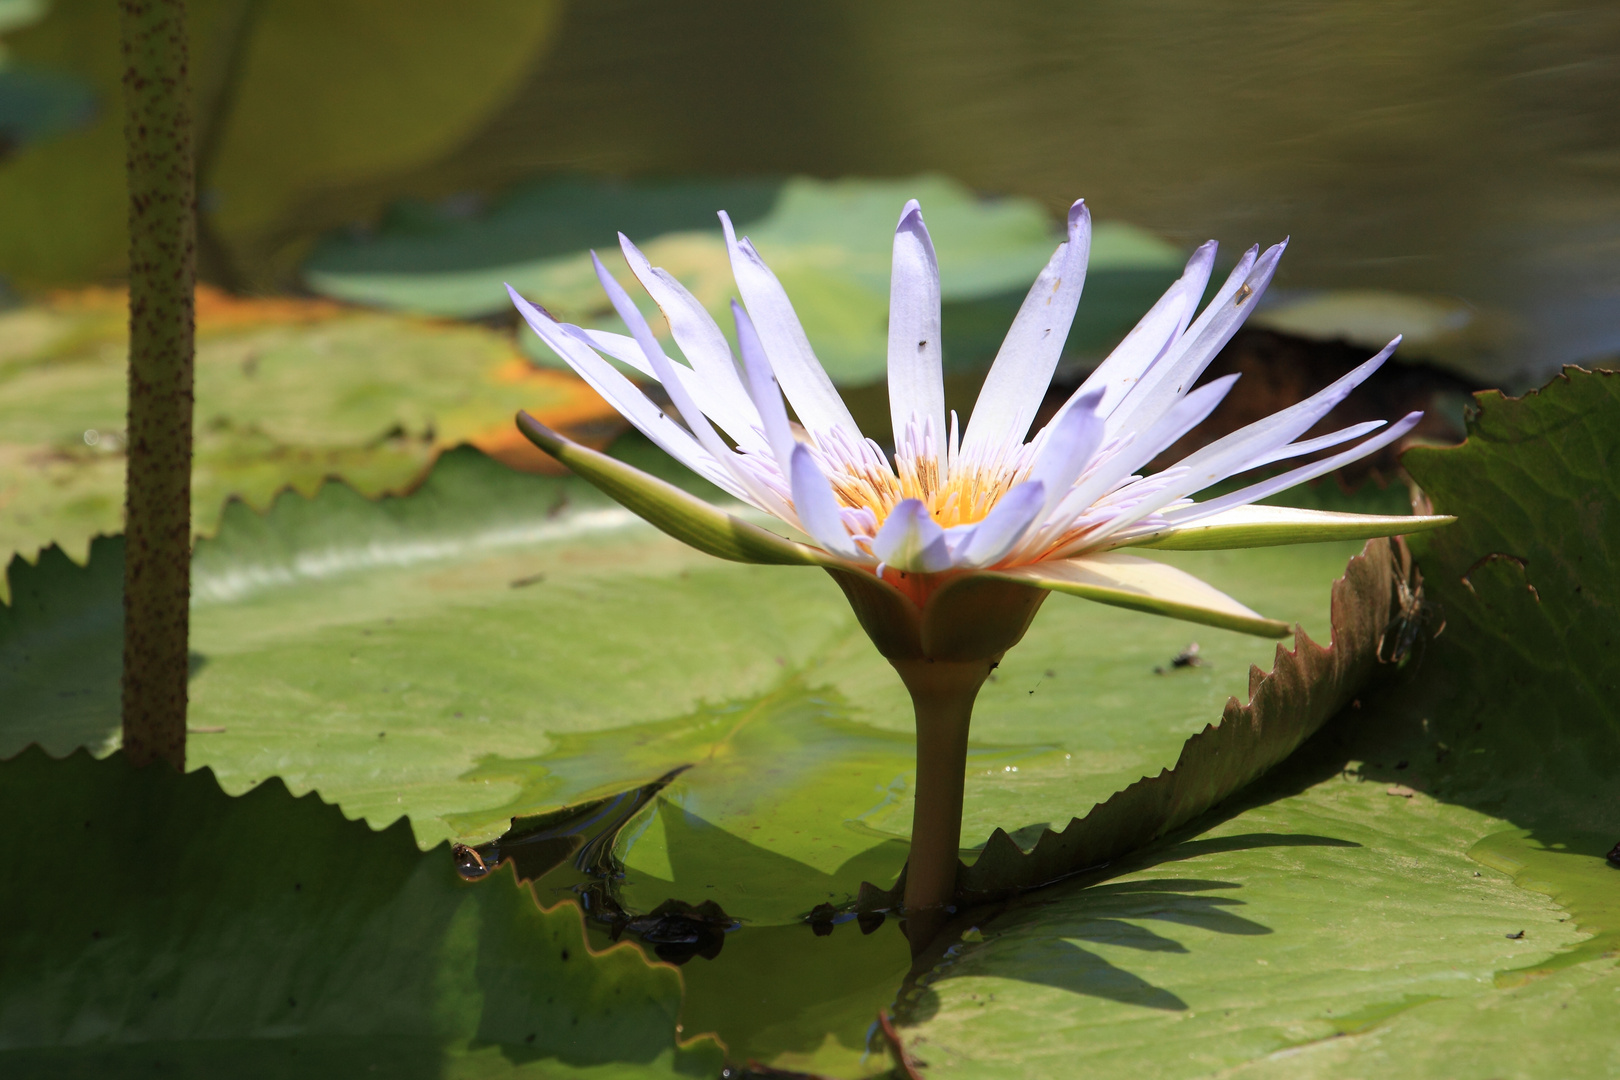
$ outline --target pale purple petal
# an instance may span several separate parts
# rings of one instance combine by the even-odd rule
[[[1186,524],[1235,507],[1249,504],[1321,476],[1372,453],[1405,435],[1422,419],[1423,411],[1413,411],[1379,434],[1343,452],[1297,468],[1212,500],[1167,513],[1165,517],[1177,524]]]
[[[655,444],[680,463],[737,498],[746,498],[743,487],[689,433],[660,409],[625,376],[570,333],[569,329],[529,302],[507,284],[510,298],[532,330],[588,384]]]
[[[897,456],[921,457],[921,447],[912,447],[907,455],[907,432],[926,429],[930,422],[936,439],[945,435],[945,414],[941,342],[941,298],[939,272],[935,251],[916,199],[907,202],[894,235],[888,338],[888,378],[891,418]]]
[[[1182,275],[1085,381],[1070,400],[1099,388],[1105,392],[1096,410],[1106,417],[1185,331],[1207,286],[1217,249],[1216,241],[1211,240],[1200,246],[1190,258]]]
[[[720,438],[688,392],[683,381],[677,376],[674,365],[661,349],[644,318],[625,291],[607,270],[593,251],[592,258],[598,279],[615,310],[630,329],[657,377],[697,440],[710,455],[733,475],[755,505],[774,513],[786,509],[779,506],[777,496],[735,460],[735,454]]]
[[[717,409],[713,412],[705,405],[705,411],[730,433],[735,426],[747,431],[759,422],[740,379],[725,337],[711,315],[684,286],[665,270],[652,266],[644,254],[622,232],[619,236],[621,249],[631,270],[664,314],[675,342],[705,386]]]
[[[834,493],[828,480],[815,463],[808,447],[797,443],[791,453],[791,482],[795,511],[806,532],[827,550],[845,558],[868,561],[852,541],[846,528]]]
[[[789,474],[796,444],[780,389],[752,322],[740,303],[733,301],[731,306],[737,330],[738,340],[750,393],[763,427],[770,448],[784,474]]]
[[[1103,418],[1096,413],[1105,392],[1100,388],[1072,400],[1042,433],[1042,444],[1031,466],[1029,479],[1043,483],[1047,499],[1041,510],[1042,519],[1052,511],[1069,491],[1101,446],[1105,428]]]
[[[1286,240],[1263,253],[1240,280],[1235,271],[1212,302],[1173,347],[1132,389],[1109,416],[1109,435],[1131,427],[1140,428],[1152,424],[1186,394],[1221,349],[1238,330],[1268,286],[1287,244]]]
[[[1091,240],[1091,218],[1082,200],[1071,207],[1068,219],[1068,237],[1039,275],[1018,312],[980,392],[961,443],[964,467],[992,466],[1012,447],[1021,444],[1046,392],[1074,318],[1084,281]]]
[[[1375,420],[1360,423],[1304,441],[1289,443],[1253,462],[1249,467],[1253,468],[1312,453],[1359,438],[1384,426],[1387,421]]]
[[[1073,520],[1128,477],[1146,465],[1202,421],[1218,406],[1238,379],[1237,373],[1218,378],[1195,390],[1180,401],[1152,427],[1115,452],[1092,473],[1071,490],[1059,505],[1048,525],[1053,531],[1061,531]],[[1163,473],[1153,479],[1163,480]]]
[[[1289,443],[1327,414],[1357,386],[1371,376],[1390,356],[1399,342],[1398,337],[1378,354],[1312,397],[1215,441],[1179,462],[1176,467],[1185,473],[1177,483],[1138,505],[1131,513],[1115,520],[1104,533],[1120,531],[1170,504],[1253,467],[1280,446]]]
[[[1007,555],[1039,518],[1049,497],[1046,486],[1040,480],[1032,480],[1018,485],[1005,493],[986,517],[977,523],[948,530],[952,535],[953,563],[960,566],[979,567],[992,565]]]
[[[817,437],[829,429],[841,428],[853,434],[860,431],[826,373],[816,359],[801,324],[781,284],[747,239],[738,240],[729,217],[723,211],[720,215],[736,284],[781,386],[802,423]]]
[[[716,390],[715,385],[687,366],[670,360],[671,369],[702,412],[709,417],[740,447],[758,452],[767,449],[755,432],[759,419],[750,402],[746,414]],[[569,327],[567,331],[588,343],[591,347],[655,380],[659,378],[638,342],[632,337],[600,330]]]
[[[1229,475],[1251,468],[1272,451],[1292,441],[1317,423],[1384,364],[1394,352],[1401,339],[1397,337],[1377,354],[1311,397],[1231,433],[1188,456],[1181,463],[1203,475],[1211,476],[1207,483],[1215,483]]]
[[[932,573],[947,569],[952,564],[949,544],[944,530],[933,520],[926,506],[918,499],[906,499],[895,505],[872,543],[873,554],[884,563],[902,571],[916,573]]]

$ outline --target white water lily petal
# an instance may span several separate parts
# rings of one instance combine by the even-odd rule
[[[1093,535],[1093,540],[1100,543],[1175,502],[1251,468],[1280,446],[1288,443],[1317,422],[1388,359],[1401,339],[1397,337],[1381,352],[1312,397],[1219,439],[1176,464],[1186,472],[1178,482],[1143,502]],[[1380,441],[1367,449],[1354,450],[1329,460],[1352,461],[1384,444]],[[1309,478],[1297,469],[1302,478],[1268,490],[1274,492]],[[1228,506],[1265,497],[1257,494],[1247,499],[1223,502]],[[1386,442],[1404,433],[1404,428],[1399,434],[1379,436]]]
[[[1174,567],[1148,559],[1117,552],[1108,552],[1072,559],[1051,561],[1003,570],[983,571],[996,577],[1079,596],[1104,603],[1268,637],[1281,637],[1290,630],[1286,622],[1265,618],[1201,580]]]
[[[1259,500],[1323,475],[1370,454],[1400,438],[1416,426],[1423,416],[1422,411],[1413,411],[1380,433],[1345,451],[1297,468],[1212,500],[1166,514],[1171,521],[1186,522]]]
[[[784,509],[779,498],[737,461],[734,452],[721,440],[676,373],[674,364],[662,351],[645,320],[626,292],[611,275],[593,250],[592,260],[599,282],[619,316],[631,330],[632,334],[690,430],[709,455],[731,473],[745,493],[746,500],[759,508],[782,516]]]
[[[1189,259],[1183,274],[1082,384],[1070,400],[1097,390],[1104,391],[1096,410],[1106,417],[1185,331],[1208,284],[1218,245],[1212,240],[1200,246]]]
[[[1086,596],[1096,600],[1255,633],[1278,634],[1285,629],[1176,569],[1109,550],[1127,546],[1218,547],[1393,534],[1444,521],[1243,509],[1251,502],[1373,452],[1411,430],[1417,414],[1381,430],[1377,420],[1309,438],[1304,435],[1386,360],[1394,344],[1326,389],[1150,475],[1140,473],[1216,409],[1236,381],[1235,374],[1192,387],[1268,286],[1285,245],[1247,251],[1208,305],[1194,317],[1215,256],[1213,241],[1194,252],[1180,278],[1044,429],[1025,441],[1073,318],[1089,253],[1090,221],[1083,203],[1070,210],[1068,234],[1024,301],[988,376],[965,432],[943,405],[938,262],[918,205],[908,202],[895,231],[891,288],[890,391],[895,460],[861,433],[815,357],[781,284],[722,213],[727,248],[745,307],[733,304],[742,366],[734,365],[719,329],[684,288],[621,236],[625,258],[665,313],[688,364],[666,356],[624,291],[597,262],[601,284],[633,333],[630,338],[567,327],[513,295],[536,332],[655,442],[705,478],[813,536],[817,548],[742,536],[734,525],[673,510],[620,471],[525,426],[531,438],[667,531],[724,557],[803,562],[805,550],[828,566],[930,576],[954,569]],[[1191,494],[1247,470],[1348,444],[1334,455],[1197,505]],[[692,430],[683,429],[597,354],[597,349],[659,379]],[[940,581],[913,582],[883,602],[926,602]],[[938,523],[980,515],[983,519],[945,529]],[[710,424],[711,419],[740,449],[733,451]],[[789,423],[791,405],[805,429]]]
[[[614,458],[576,443],[545,427],[524,411],[518,415],[518,428],[529,440],[628,509],[672,537],[716,557],[743,563],[835,567],[845,565],[822,550],[786,539],[723,512],[712,504]]]
[[[739,303],[732,301],[732,311],[737,331],[739,346],[751,396],[761,420],[769,448],[784,475],[790,476],[794,449],[797,444],[793,436],[780,388],[749,316]]]
[[[1016,486],[1006,493],[981,521],[947,530],[948,535],[953,534],[951,546],[953,565],[965,567],[980,567],[992,565],[1004,558],[1019,542],[1028,530],[1040,517],[1049,497],[1046,486],[1039,480],[1031,480]]]
[[[1216,550],[1344,540],[1360,540],[1383,536],[1408,535],[1448,524],[1455,518],[1448,516],[1371,515],[1269,506],[1241,505],[1203,517],[1190,524],[1174,524],[1133,537],[1128,545],[1163,550]]]
[[[1179,402],[1150,429],[1119,449],[1104,463],[1072,489],[1059,505],[1049,522],[1049,530],[1057,532],[1138,470],[1145,466],[1206,418],[1221,402],[1238,379],[1237,373],[1218,378],[1192,392]],[[1170,470],[1155,477],[1162,480]]]
[[[755,431],[760,422],[755,412],[744,413],[715,391],[713,385],[692,369],[669,358],[666,354],[672,371],[699,409],[712,420],[736,443],[743,448],[757,451],[765,449]],[[661,383],[656,371],[638,342],[630,336],[600,330],[579,328],[569,325],[564,330],[604,354]]]
[[[747,430],[758,424],[758,417],[739,376],[728,344],[718,324],[698,300],[668,272],[652,265],[647,257],[621,232],[619,236],[621,249],[631,270],[663,313],[675,342],[702,383],[714,399],[719,410],[708,414],[730,434],[733,426]]]
[[[865,557],[854,544],[845,526],[836,497],[828,480],[815,463],[808,447],[797,443],[791,453],[790,476],[795,511],[808,534],[829,551],[848,559],[865,561]]]
[[[1229,434],[1188,456],[1181,463],[1194,473],[1200,486],[1188,489],[1188,494],[1252,467],[1273,451],[1289,443],[1318,422],[1385,363],[1401,339],[1397,338],[1377,354],[1311,397]]]
[[[951,567],[951,554],[945,532],[932,518],[926,506],[919,499],[905,499],[898,503],[890,513],[872,543],[873,555],[884,564],[909,573],[935,573]]]
[[[816,357],[783,287],[746,238],[738,240],[729,217],[722,211],[720,215],[734,276],[739,291],[785,395],[801,421],[816,438],[833,428],[856,434],[860,430]]]
[[[1221,291],[1163,359],[1154,365],[1109,417],[1109,432],[1111,436],[1127,425],[1139,428],[1148,426],[1170,409],[1192,386],[1249,315],[1268,286],[1286,246],[1286,240],[1260,254],[1249,271],[1234,288],[1235,271]]]
[[[1082,200],[1072,205],[1068,218],[1068,236],[1036,280],[1020,308],[984,382],[962,440],[961,456],[965,467],[989,467],[1011,447],[1023,441],[1043,399],[1074,318],[1084,282],[1091,241],[1091,219]]]
[[[1326,449],[1355,439],[1383,427],[1388,422],[1381,420],[1360,423],[1307,440],[1289,443],[1252,462],[1251,469]]]
[[[891,275],[888,338],[888,382],[892,426],[897,456],[907,454],[907,431],[931,429],[937,441],[946,432],[941,340],[941,293],[937,258],[917,201],[911,199],[904,208],[894,238]],[[910,447],[910,456],[921,455],[922,447]]]
[[[656,445],[692,471],[739,499],[746,498],[742,487],[730,473],[709,455],[691,434],[666,414],[626,377],[550,316],[524,299],[508,284],[509,297],[532,330],[588,384]]]
[[[1100,388],[1076,399],[1044,429],[1042,446],[1031,466],[1030,479],[1044,484],[1045,498],[1039,514],[1043,519],[1059,504],[1100,448],[1105,424],[1096,411],[1105,392]]]

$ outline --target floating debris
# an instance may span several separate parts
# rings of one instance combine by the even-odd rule
[[[1174,657],[1170,661],[1170,669],[1194,668],[1208,666],[1206,661],[1201,658],[1201,646],[1195,641],[1190,643]],[[1166,673],[1167,669],[1157,665],[1153,670],[1155,674],[1162,675]]]

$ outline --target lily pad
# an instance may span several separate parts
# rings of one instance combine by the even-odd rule
[[[907,1044],[937,1078],[1049,1075],[1082,1062],[1087,1075],[1194,1077],[1252,1068],[1260,1075],[1364,1075],[1364,1051],[1397,1027],[1440,1010],[1450,1018],[1448,1049],[1500,1022],[1478,1011],[1496,997],[1495,975],[1578,945],[1582,935],[1554,904],[1467,857],[1470,846],[1499,821],[1425,796],[1389,795],[1387,782],[1332,770],[1335,761],[1318,757],[1315,769],[1284,770],[1272,798],[1199,835],[1141,858],[1103,884],[1058,886],[982,923],[980,944],[958,944],[901,999]],[[1508,1070],[1500,1057],[1489,1066],[1493,1075],[1602,1075],[1568,1070],[1555,1045],[1521,1027],[1515,1063],[1548,1062],[1542,1071]],[[1400,1060],[1394,1071],[1403,1076],[1456,1076],[1456,1059],[1430,1049]]]
[[[728,209],[781,279],[828,374],[843,386],[879,382],[884,376],[892,235],[900,208],[912,197],[922,201],[940,259],[946,365],[950,370],[973,370],[993,357],[1029,285],[1049,258],[1059,238],[1052,219],[1035,201],[1017,198],[979,199],[961,185],[936,175],[899,180],[817,180],[795,177],[776,184],[688,181],[626,185],[561,178],[518,189],[484,216],[470,219],[403,214],[375,235],[329,237],[305,265],[306,282],[317,291],[346,301],[438,315],[485,316],[508,311],[507,281],[565,321],[623,332],[595,277],[588,249],[595,247],[626,286],[634,281],[617,250],[616,233],[623,231],[691,290],[725,329],[731,325],[728,305],[735,292],[715,212]],[[1181,270],[1182,256],[1174,247],[1128,224],[1103,223],[1095,231],[1087,291],[1068,349],[1091,356],[1126,332]],[[524,335],[536,361],[561,366],[561,361]]]
[[[1032,1075],[1072,1066],[1079,1046],[1088,1074],[1188,1076],[1501,1075],[1544,1078],[1609,1074],[1618,1062],[1611,1034],[1620,969],[1616,871],[1603,856],[1620,836],[1612,779],[1619,746],[1612,697],[1620,659],[1608,645],[1619,591],[1604,525],[1620,513],[1617,375],[1574,370],[1521,400],[1483,393],[1461,448],[1410,451],[1404,461],[1439,511],[1458,515],[1456,527],[1413,540],[1426,588],[1407,605],[1412,650],[1397,681],[1373,691],[1197,839],[1183,836],[1099,875],[1038,893],[998,914],[992,909],[902,995],[912,1049],[937,1076]]]
[[[207,290],[200,294],[193,511],[196,532],[212,533],[224,502],[233,495],[261,508],[286,487],[312,493],[328,476],[341,475],[366,495],[409,488],[444,448],[471,441],[523,467],[553,467],[512,432],[510,419],[515,409],[540,409],[565,426],[615,433],[619,426],[610,409],[578,379],[532,368],[500,333],[484,329],[344,310],[323,301],[236,301]],[[123,450],[126,386],[124,298],[111,290],[58,296],[51,304],[0,314],[0,496],[0,551],[32,553],[54,541],[82,562],[92,536],[121,531],[125,461]]]
[[[861,1064],[873,1011],[899,986],[910,950],[891,920],[867,936],[844,914],[828,938],[803,922],[817,904],[847,904],[863,880],[889,885],[904,862],[910,822],[911,715],[904,689],[861,632],[836,586],[815,568],[741,566],[710,559],[665,538],[576,480],[515,473],[474,450],[448,452],[412,495],[370,500],[337,483],[310,497],[288,492],[263,513],[235,503],[195,555],[191,763],[211,767],[227,792],[244,792],[273,774],[381,827],[407,812],[419,845],[487,840],[506,831],[509,821],[609,797],[688,765],[617,835],[618,903],[643,916],[669,901],[716,904],[740,924],[714,958],[686,962],[685,1031],[718,1030],[733,1054],[844,1077],[886,1068],[880,1057]],[[1236,695],[1247,695],[1249,665],[1271,661],[1271,643],[1230,632],[1196,630],[1198,665],[1176,666],[1192,635],[1182,624],[1058,597],[980,695],[964,835],[985,836],[1000,825],[1025,843],[1165,764]],[[80,742],[105,750],[116,743],[118,601],[115,547],[109,541],[81,568],[57,554],[11,568],[16,602],[0,632],[0,699],[22,707],[0,710],[0,754],[41,738],[60,754]],[[1329,584],[1358,545],[1339,543],[1262,551],[1164,553],[1270,614],[1297,619],[1325,641]],[[613,452],[648,466],[656,453],[637,440],[620,440]],[[805,974],[776,989],[752,964]],[[574,897],[573,886],[539,882],[544,903]],[[66,676],[80,695],[57,697]]]
[[[589,947],[577,907],[543,910],[505,874],[470,886],[458,878],[444,849],[420,853],[403,822],[379,834],[312,796],[294,798],[274,779],[235,799],[224,794],[206,768],[182,777],[165,768],[132,769],[119,754],[99,762],[82,752],[54,761],[35,748],[0,764],[0,809],[12,825],[1,844],[11,866],[28,865],[41,850],[66,854],[41,873],[9,874],[0,886],[0,918],[28,932],[7,934],[0,947],[0,1065],[8,1076],[288,1075],[345,1077],[374,1071],[393,1076],[658,1077],[717,1075],[722,1053],[712,1040],[678,1043],[679,977],[626,945],[600,954]]]
[[[445,455],[414,495],[371,502],[344,485],[328,484],[313,499],[288,492],[265,515],[236,503],[195,558],[193,724],[223,730],[194,737],[191,760],[213,765],[228,791],[280,774],[299,792],[313,788],[380,825],[408,810],[423,842],[496,836],[510,817],[644,782],[676,766],[754,738],[748,727],[715,718],[765,709],[775,694],[811,702],[825,717],[767,732],[753,753],[776,764],[792,744],[854,730],[849,753],[884,756],[894,770],[847,808],[851,821],[871,809],[869,848],[908,831],[909,709],[898,681],[865,641],[835,586],[816,570],[722,564],[668,541],[579,482],[510,472],[476,451]],[[1201,633],[1203,666],[1172,670],[1170,660],[1188,644],[1186,627],[1078,603],[1052,605],[985,692],[977,732],[986,752],[1030,755],[1027,765],[998,758],[970,782],[969,834],[1061,804],[1078,810],[1174,756],[1177,746],[1246,686],[1249,663],[1266,660],[1270,646],[1228,632]],[[1165,553],[1273,613],[1297,617],[1321,634],[1328,582],[1351,545],[1335,544],[1267,553]],[[20,679],[76,647],[66,616],[15,610]],[[43,737],[54,747],[52,714],[8,714],[7,746]],[[794,812],[827,816],[810,784]],[[112,734],[116,699],[101,698],[102,731]],[[616,745],[612,731],[649,742],[645,752]],[[104,612],[118,603],[103,574]],[[53,561],[49,577],[71,577],[70,568]],[[699,768],[671,791],[698,784]],[[46,596],[65,586],[29,587]]]

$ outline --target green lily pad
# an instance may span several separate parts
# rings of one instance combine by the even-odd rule
[[[0,763],[0,810],[11,824],[0,844],[10,866],[34,864],[43,850],[62,854],[40,873],[9,873],[0,887],[0,918],[28,932],[7,934],[0,948],[0,1064],[7,1076],[287,1075],[348,1077],[358,1074],[637,1078],[717,1075],[722,1052],[710,1039],[680,1046],[675,1029],[682,985],[673,970],[648,964],[636,948],[590,949],[577,908],[542,909],[505,874],[472,885],[460,880],[444,847],[420,853],[403,823],[378,834],[311,795],[295,799],[273,779],[238,798],[226,796],[206,769],[182,777],[165,768],[132,769],[119,754],[98,762],[81,752],[57,761],[36,749]]]
[[[414,495],[374,502],[333,483],[312,499],[288,492],[265,515],[235,503],[195,557],[193,724],[226,729],[193,738],[192,761],[213,765],[228,791],[280,774],[298,792],[313,788],[380,825],[407,811],[424,842],[493,837],[511,817],[640,783],[717,746],[755,738],[748,725],[715,732],[714,711],[761,709],[776,694],[817,699],[830,722],[762,723],[757,755],[776,762],[791,744],[858,729],[849,753],[891,759],[895,770],[858,801],[878,845],[910,828],[904,782],[911,718],[902,687],[860,633],[837,588],[815,569],[737,566],[709,559],[669,541],[577,481],[513,473],[472,450],[447,454]],[[1201,631],[1203,667],[1172,669],[1169,662],[1188,643],[1187,627],[1087,604],[1054,602],[984,692],[977,732],[986,752],[1032,754],[1026,766],[999,759],[970,783],[969,835],[1020,817],[1056,796],[1079,809],[1161,764],[1246,684],[1249,663],[1268,661],[1271,645],[1234,634]],[[1299,617],[1319,636],[1325,621],[1326,583],[1354,545],[1332,544],[1267,553],[1175,552],[1177,560],[1272,613]],[[72,630],[47,611],[32,622],[18,608],[12,634],[33,634],[15,679],[46,664],[51,649],[74,650]],[[52,736],[53,716],[8,715],[6,746]],[[607,733],[670,728],[644,751],[629,751]],[[73,569],[55,560],[37,570],[14,566],[13,578],[72,577]],[[112,734],[115,698],[101,698],[102,731]],[[46,596],[65,584],[28,586]]]
[[[1516,399],[1493,392],[1478,395],[1467,443],[1454,450],[1413,450],[1404,462],[1437,506],[1468,507],[1451,534],[1414,538],[1413,550],[1426,569],[1429,592],[1448,628],[1435,644],[1433,702],[1452,701],[1434,738],[1445,743],[1459,785],[1481,806],[1511,799],[1517,821],[1527,827],[1620,827],[1609,791],[1620,770],[1620,495],[1620,374],[1569,369],[1542,390]],[[1428,708],[1432,699],[1417,699],[1414,709]]]
[[[1248,1068],[1288,1076],[1362,1075],[1367,1063],[1358,1051],[1396,1027],[1454,1001],[1474,1007],[1448,1011],[1459,1038],[1490,1026],[1467,1015],[1494,998],[1496,972],[1530,964],[1578,944],[1582,935],[1553,903],[1467,857],[1471,844],[1501,823],[1481,814],[1423,796],[1389,795],[1387,782],[1330,771],[1337,762],[1319,757],[1314,770],[1285,770],[1266,805],[1254,806],[1198,836],[1141,858],[1103,884],[1058,886],[982,923],[982,944],[959,944],[901,999],[909,1047],[938,1078],[1048,1075],[1082,1063],[1088,1076],[1198,1077]],[[1395,1067],[1401,1076],[1458,1076],[1455,1061],[1427,1050]],[[1512,1060],[1547,1059],[1546,1072],[1508,1071],[1498,1059],[1493,1075],[1560,1075],[1553,1045],[1520,1031],[1530,1045]]]
[[[212,533],[224,502],[234,496],[261,508],[287,486],[310,494],[329,476],[340,475],[366,495],[405,489],[418,480],[443,448],[471,440],[498,452],[519,445],[510,418],[521,407],[565,426],[607,419],[610,409],[576,378],[534,370],[514,352],[509,338],[494,331],[294,302],[235,302],[205,293],[196,366],[196,451],[192,484],[195,531]],[[121,532],[124,476],[123,430],[126,407],[125,317],[120,296],[91,294],[88,298],[0,314],[0,529],[0,551],[32,553],[54,541],[82,562],[92,536]]]
[[[1412,652],[1399,679],[1363,699],[1210,830],[1109,869],[1106,884],[1080,879],[994,913],[901,995],[913,1050],[940,1077],[1044,1074],[1082,1060],[1089,1075],[1236,1076],[1600,1076],[1620,1064],[1611,1035],[1620,983],[1620,874],[1604,857],[1620,838],[1620,811],[1612,795],[1620,744],[1613,703],[1620,658],[1611,646],[1619,591],[1608,524],[1619,515],[1620,375],[1573,370],[1522,400],[1482,393],[1464,446],[1410,451],[1403,461],[1440,512],[1457,514],[1458,525],[1413,539],[1426,587],[1410,608]]]
[[[407,188],[409,172],[443,158],[516,91],[556,26],[559,4],[509,0],[459,12],[419,0],[339,7],[296,1],[251,7],[215,0],[188,4],[190,71],[196,114],[204,276],[212,280],[260,285],[284,280],[317,234],[379,211]],[[118,11],[92,0],[54,0],[44,18],[6,33],[5,51],[18,66],[76,81],[91,91],[99,106],[89,124],[26,147],[0,165],[0,202],[10,211],[0,223],[0,242],[12,281],[30,288],[78,285],[120,276],[127,256],[121,56]]]
[[[687,961],[686,1032],[717,1029],[733,1054],[843,1077],[887,1067],[879,1058],[861,1064],[873,1012],[900,983],[909,949],[891,920],[868,937],[847,921],[823,939],[801,921],[816,904],[849,902],[862,880],[888,885],[903,865],[910,823],[911,713],[903,687],[862,634],[836,585],[815,568],[744,566],[707,558],[662,536],[575,479],[516,474],[471,449],[446,453],[412,495],[372,501],[337,483],[310,497],[288,492],[264,514],[235,503],[195,555],[190,762],[212,768],[227,792],[243,792],[272,774],[380,827],[407,813],[420,845],[497,837],[510,820],[613,795],[689,764],[618,836],[619,903],[644,914],[667,900],[716,903],[742,924],[715,958]],[[966,837],[986,837],[999,825],[1026,842],[1175,759],[1183,743],[1247,690],[1251,663],[1271,663],[1272,643],[1055,597],[981,694],[968,779]],[[117,604],[116,547],[107,541],[82,568],[57,555],[13,565],[11,623],[0,626],[0,698],[24,708],[0,711],[0,754],[42,738],[59,753],[80,742],[105,749],[116,743]],[[1358,546],[1354,542],[1255,551],[1164,554],[1271,615],[1296,618],[1325,641],[1329,584]],[[753,964],[809,974],[774,989]],[[632,438],[613,451],[648,466],[656,454]],[[63,679],[86,669],[102,675],[75,680],[76,697],[57,697]],[[1201,666],[1173,665],[1196,635]],[[574,894],[539,883],[546,904]]]
[[[594,246],[626,286],[634,282],[616,247],[621,230],[691,289],[729,333],[734,286],[715,211],[726,209],[783,281],[822,363],[836,383],[857,386],[884,378],[892,237],[899,210],[910,197],[921,200],[940,259],[946,367],[972,371],[993,357],[1023,296],[1057,244],[1056,226],[1038,203],[1018,197],[984,201],[945,177],[923,176],[902,180],[817,180],[795,177],[776,184],[688,181],[623,185],[561,178],[517,189],[485,216],[471,219],[406,213],[371,237],[329,237],[305,265],[306,282],[318,292],[351,302],[438,315],[480,317],[508,311],[507,282],[566,321],[623,332],[595,277],[588,250]],[[1123,335],[1181,270],[1178,250],[1142,230],[1115,222],[1096,226],[1088,288],[1068,349],[1079,355],[1094,354]],[[544,346],[524,335],[525,345],[540,363],[562,365]]]

